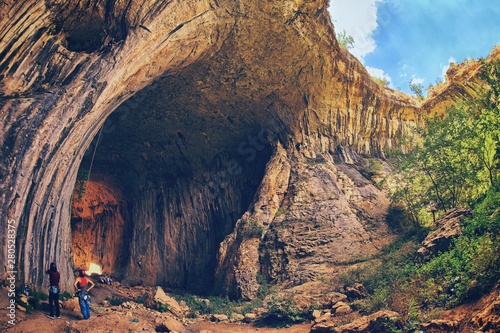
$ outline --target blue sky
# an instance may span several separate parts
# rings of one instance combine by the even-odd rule
[[[451,62],[459,63],[470,58],[475,59],[487,56],[495,45],[500,44],[500,0],[334,0],[330,0],[329,10],[337,33],[344,30],[355,39],[354,48],[350,50],[365,66],[372,75],[390,80],[390,87],[410,93],[409,82],[422,84],[425,88],[439,80],[444,81],[444,75]]]

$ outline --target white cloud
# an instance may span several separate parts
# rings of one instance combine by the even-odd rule
[[[424,83],[424,79],[420,78],[414,78],[416,77],[412,78],[411,82],[409,83],[414,84],[422,84]]]
[[[444,83],[446,79],[446,73],[449,68],[451,63],[455,63],[457,62],[454,57],[450,57],[448,61],[448,65],[442,66],[441,78]]]
[[[373,32],[377,27],[377,12],[376,3],[383,0],[331,0],[329,10],[336,32],[338,33],[344,30],[354,38],[354,47],[349,51],[362,61],[364,56],[369,53],[374,51],[376,47],[376,43],[372,36]]]
[[[364,68],[366,68],[369,74],[375,77],[384,79],[385,80],[389,83],[393,82],[392,81],[391,77],[387,74],[381,69],[380,69],[367,66]]]

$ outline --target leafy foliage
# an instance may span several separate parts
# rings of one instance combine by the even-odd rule
[[[409,88],[419,99],[423,99],[423,90],[424,88],[422,84],[418,83],[413,83],[410,81],[409,86]]]
[[[262,235],[264,231],[264,227],[256,220],[246,220],[242,225],[242,234],[244,237],[251,238],[260,238]]]
[[[370,77],[380,86],[383,87],[387,87],[389,84],[389,80],[385,79],[386,78],[381,78],[373,76]]]
[[[415,225],[420,225],[427,205],[434,205],[438,211],[445,212],[452,208],[462,205],[468,206],[482,196],[491,187],[498,183],[500,164],[500,112],[499,103],[500,87],[498,83],[500,79],[500,65],[496,63],[487,63],[483,62],[482,78],[491,86],[479,98],[457,104],[448,110],[445,115],[426,118],[424,126],[415,129],[413,135],[402,139],[401,142],[406,152],[398,154],[397,171],[393,176],[398,185],[398,189],[393,195],[394,201],[405,205],[409,212]]]
[[[141,296],[137,297],[135,300],[136,303],[140,304],[144,304],[144,303],[148,297],[148,293],[146,292]]]
[[[343,31],[336,34],[337,39],[340,45],[348,50],[353,48],[354,46],[354,38],[350,35],[347,34],[346,30],[343,30]]]
[[[187,294],[179,295],[175,296],[177,301],[184,301],[191,311],[194,316],[200,315],[213,314],[224,314],[230,318],[234,312],[239,313],[238,307],[240,307],[241,303],[237,301],[232,301],[227,298],[212,296],[207,297],[206,299],[202,299],[192,294],[186,293]]]
[[[125,301],[126,300],[116,297],[112,296],[114,297],[107,297],[106,300],[113,306],[118,306],[122,305]]]
[[[268,312],[263,314],[260,320],[260,324],[271,327],[287,327],[297,323],[301,323],[308,319],[309,313],[297,310],[293,297],[293,294],[288,294],[283,297],[278,294],[274,294],[268,304]]]

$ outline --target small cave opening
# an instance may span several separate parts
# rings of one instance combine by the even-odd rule
[[[233,231],[236,223],[248,209],[264,175],[265,167],[273,152],[271,144],[261,134],[263,117],[243,116],[240,111],[251,107],[243,101],[231,104],[221,102],[208,93],[195,92],[196,84],[182,76],[164,78],[158,83],[139,92],[116,109],[104,123],[101,135],[96,136],[81,162],[72,198],[71,222],[74,262],[77,268],[90,269],[91,264],[99,265],[103,273],[125,284],[159,285],[174,290],[183,290],[199,294],[209,294],[213,292],[218,250],[221,242]],[[218,91],[219,97],[225,93]]]

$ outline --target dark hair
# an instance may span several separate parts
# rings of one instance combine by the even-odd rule
[[[54,272],[58,271],[57,270],[56,264],[53,262],[50,264],[50,270]]]
[[[83,269],[80,269],[79,272],[79,277],[83,277],[87,276],[87,275]]]

